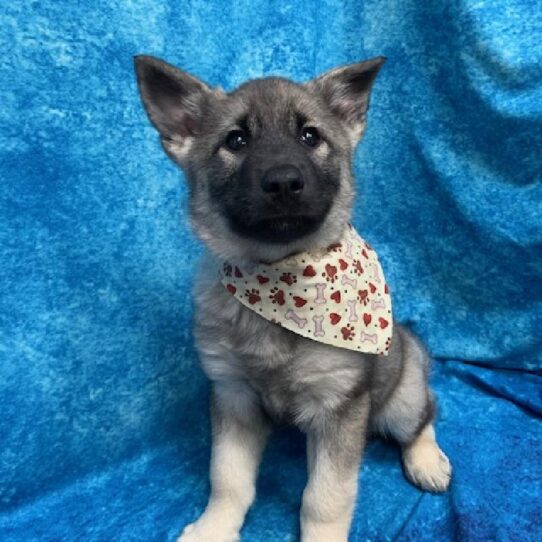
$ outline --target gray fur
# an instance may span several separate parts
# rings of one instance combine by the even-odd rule
[[[268,322],[230,296],[218,280],[216,272],[223,259],[246,261],[275,260],[297,251],[326,246],[339,240],[350,218],[354,187],[351,165],[353,151],[364,130],[371,86],[384,59],[377,59],[333,70],[302,86],[280,78],[251,81],[230,94],[213,89],[189,75],[152,57],[137,57],[136,65],[142,98],[150,118],[160,133],[163,145],[169,156],[185,170],[190,187],[190,217],[195,230],[209,249],[195,284],[195,337],[203,369],[213,384],[213,456],[211,470],[212,494],[205,514],[182,533],[181,542],[224,542],[237,540],[243,518],[254,497],[254,478],[268,431],[268,419],[294,424],[308,434],[309,482],[304,494],[301,516],[302,539],[306,542],[346,542],[355,499],[358,471],[367,432],[375,431],[395,438],[405,450],[405,467],[409,478],[427,489],[442,490],[447,486],[450,471],[433,439],[434,399],[427,386],[429,359],[421,344],[403,327],[396,325],[389,355],[382,358],[333,347],[307,339]],[[311,164],[319,172],[331,173],[338,188],[331,198],[330,208],[316,231],[287,243],[263,243],[238,235],[230,227],[220,199],[212,195],[226,192],[241,168],[241,158],[220,147],[227,133],[243,119],[264,155],[281,156],[300,115],[323,133],[326,141],[310,155]]]
[[[195,291],[196,307],[196,342],[205,372],[216,385],[227,384],[235,381],[239,389],[246,388],[248,393],[255,393],[267,414],[277,421],[288,420],[306,431],[324,426],[351,400],[364,393],[369,393],[371,397],[373,427],[397,436],[390,422],[385,424],[381,417],[400,386],[407,363],[410,371],[418,375],[421,386],[405,391],[411,398],[412,413],[408,414],[413,426],[408,437],[400,439],[405,444],[415,436],[419,418],[424,417],[428,397],[425,383],[427,379],[428,359],[410,333],[403,327],[396,325],[389,355],[381,359],[377,356],[337,348],[302,337],[269,322],[241,304],[227,292],[216,278],[217,262],[210,257],[202,263]]]

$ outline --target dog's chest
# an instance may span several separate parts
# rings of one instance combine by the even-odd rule
[[[292,388],[296,380],[295,369],[295,362],[296,339],[292,334],[269,322],[245,307],[227,293],[220,283],[205,292],[200,292],[196,299],[196,319],[195,334],[203,368],[211,380],[224,383],[241,382],[257,393],[264,404],[278,416],[283,416],[285,405],[291,402]]]
[[[335,408],[346,400],[360,379],[363,369],[359,354],[345,350],[341,350],[301,337],[266,320],[240,303],[226,292],[214,275],[200,274],[195,290],[196,310],[195,336],[203,368],[211,380],[228,385],[240,383],[256,393],[266,410],[277,419],[294,419],[299,423],[304,423],[303,417],[311,418],[323,407]]]

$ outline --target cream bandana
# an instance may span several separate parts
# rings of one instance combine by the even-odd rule
[[[338,347],[367,353],[387,355],[390,347],[393,326],[390,294],[377,255],[350,225],[341,241],[322,250],[298,253],[277,262],[256,264],[249,267],[225,262],[219,273],[220,279],[229,293],[241,303],[266,319],[302,336]]]

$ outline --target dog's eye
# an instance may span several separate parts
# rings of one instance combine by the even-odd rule
[[[315,127],[304,127],[301,132],[301,141],[306,145],[310,147],[316,147],[319,143],[322,140],[318,131]]]
[[[248,142],[248,138],[243,130],[233,130],[228,134],[226,138],[225,143],[228,148],[233,151],[238,151],[247,146]]]

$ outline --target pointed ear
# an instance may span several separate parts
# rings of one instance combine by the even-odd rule
[[[178,158],[177,151],[181,151],[198,131],[202,107],[206,99],[212,95],[212,91],[207,85],[196,78],[157,58],[150,56],[141,55],[134,58],[138,84],[142,100],[149,118],[160,134],[167,152]]]
[[[306,84],[310,89],[320,94],[330,107],[348,127],[352,134],[353,138],[356,142],[362,135],[365,125],[366,115],[369,105],[370,91],[379,71],[386,59],[381,56],[365,61],[336,68],[327,72]]]

